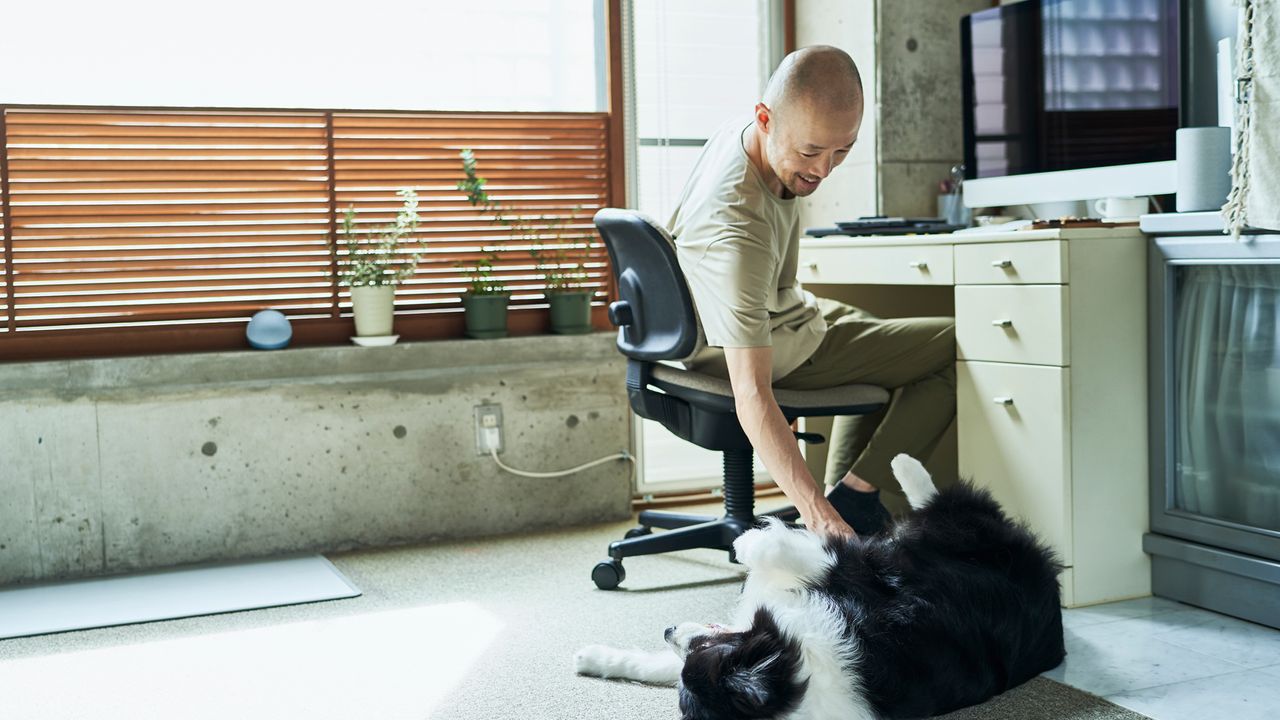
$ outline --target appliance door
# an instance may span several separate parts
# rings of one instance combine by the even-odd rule
[[[1260,236],[1245,244],[1219,236],[1206,238],[1159,238],[1152,254],[1152,469],[1154,476],[1151,521],[1153,531],[1271,559],[1280,559],[1280,236]]]

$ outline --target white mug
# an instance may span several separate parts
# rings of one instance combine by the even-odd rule
[[[1103,219],[1127,218],[1135,218],[1140,215],[1148,213],[1148,199],[1144,197],[1107,197],[1094,202],[1093,206],[1095,211]]]

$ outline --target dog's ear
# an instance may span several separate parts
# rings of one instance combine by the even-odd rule
[[[793,707],[804,693],[806,682],[797,680],[799,668],[799,648],[794,642],[785,637],[770,612],[762,608],[757,611],[750,629],[734,652],[729,664],[733,669],[723,677],[723,686],[737,717],[748,718],[776,717]]]
[[[784,635],[768,610],[759,609],[751,627],[745,631],[720,634],[711,643],[700,646],[685,659],[680,690],[680,707],[684,720],[743,720],[778,717],[793,709],[805,692],[807,681],[797,679],[801,666],[799,645]]]
[[[736,708],[745,716],[751,716],[762,708],[772,705],[771,679],[768,670],[782,658],[782,650],[778,650],[751,666],[738,669],[725,678],[724,683]]]

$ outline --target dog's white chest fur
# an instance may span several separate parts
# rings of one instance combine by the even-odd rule
[[[816,720],[828,718],[874,719],[876,715],[862,695],[857,669],[861,657],[855,641],[846,635],[844,615],[823,596],[810,589],[830,570],[836,559],[818,536],[810,532],[790,529],[780,522],[772,520],[765,528],[744,533],[734,544],[736,555],[749,572],[735,620],[737,626],[746,626],[758,608],[770,610],[779,627],[801,647],[802,670],[809,684],[800,705],[788,716],[797,720]]]

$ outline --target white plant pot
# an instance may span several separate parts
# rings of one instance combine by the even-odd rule
[[[394,293],[395,287],[391,285],[352,286],[351,294],[357,336],[387,336],[392,334],[393,323]]]

